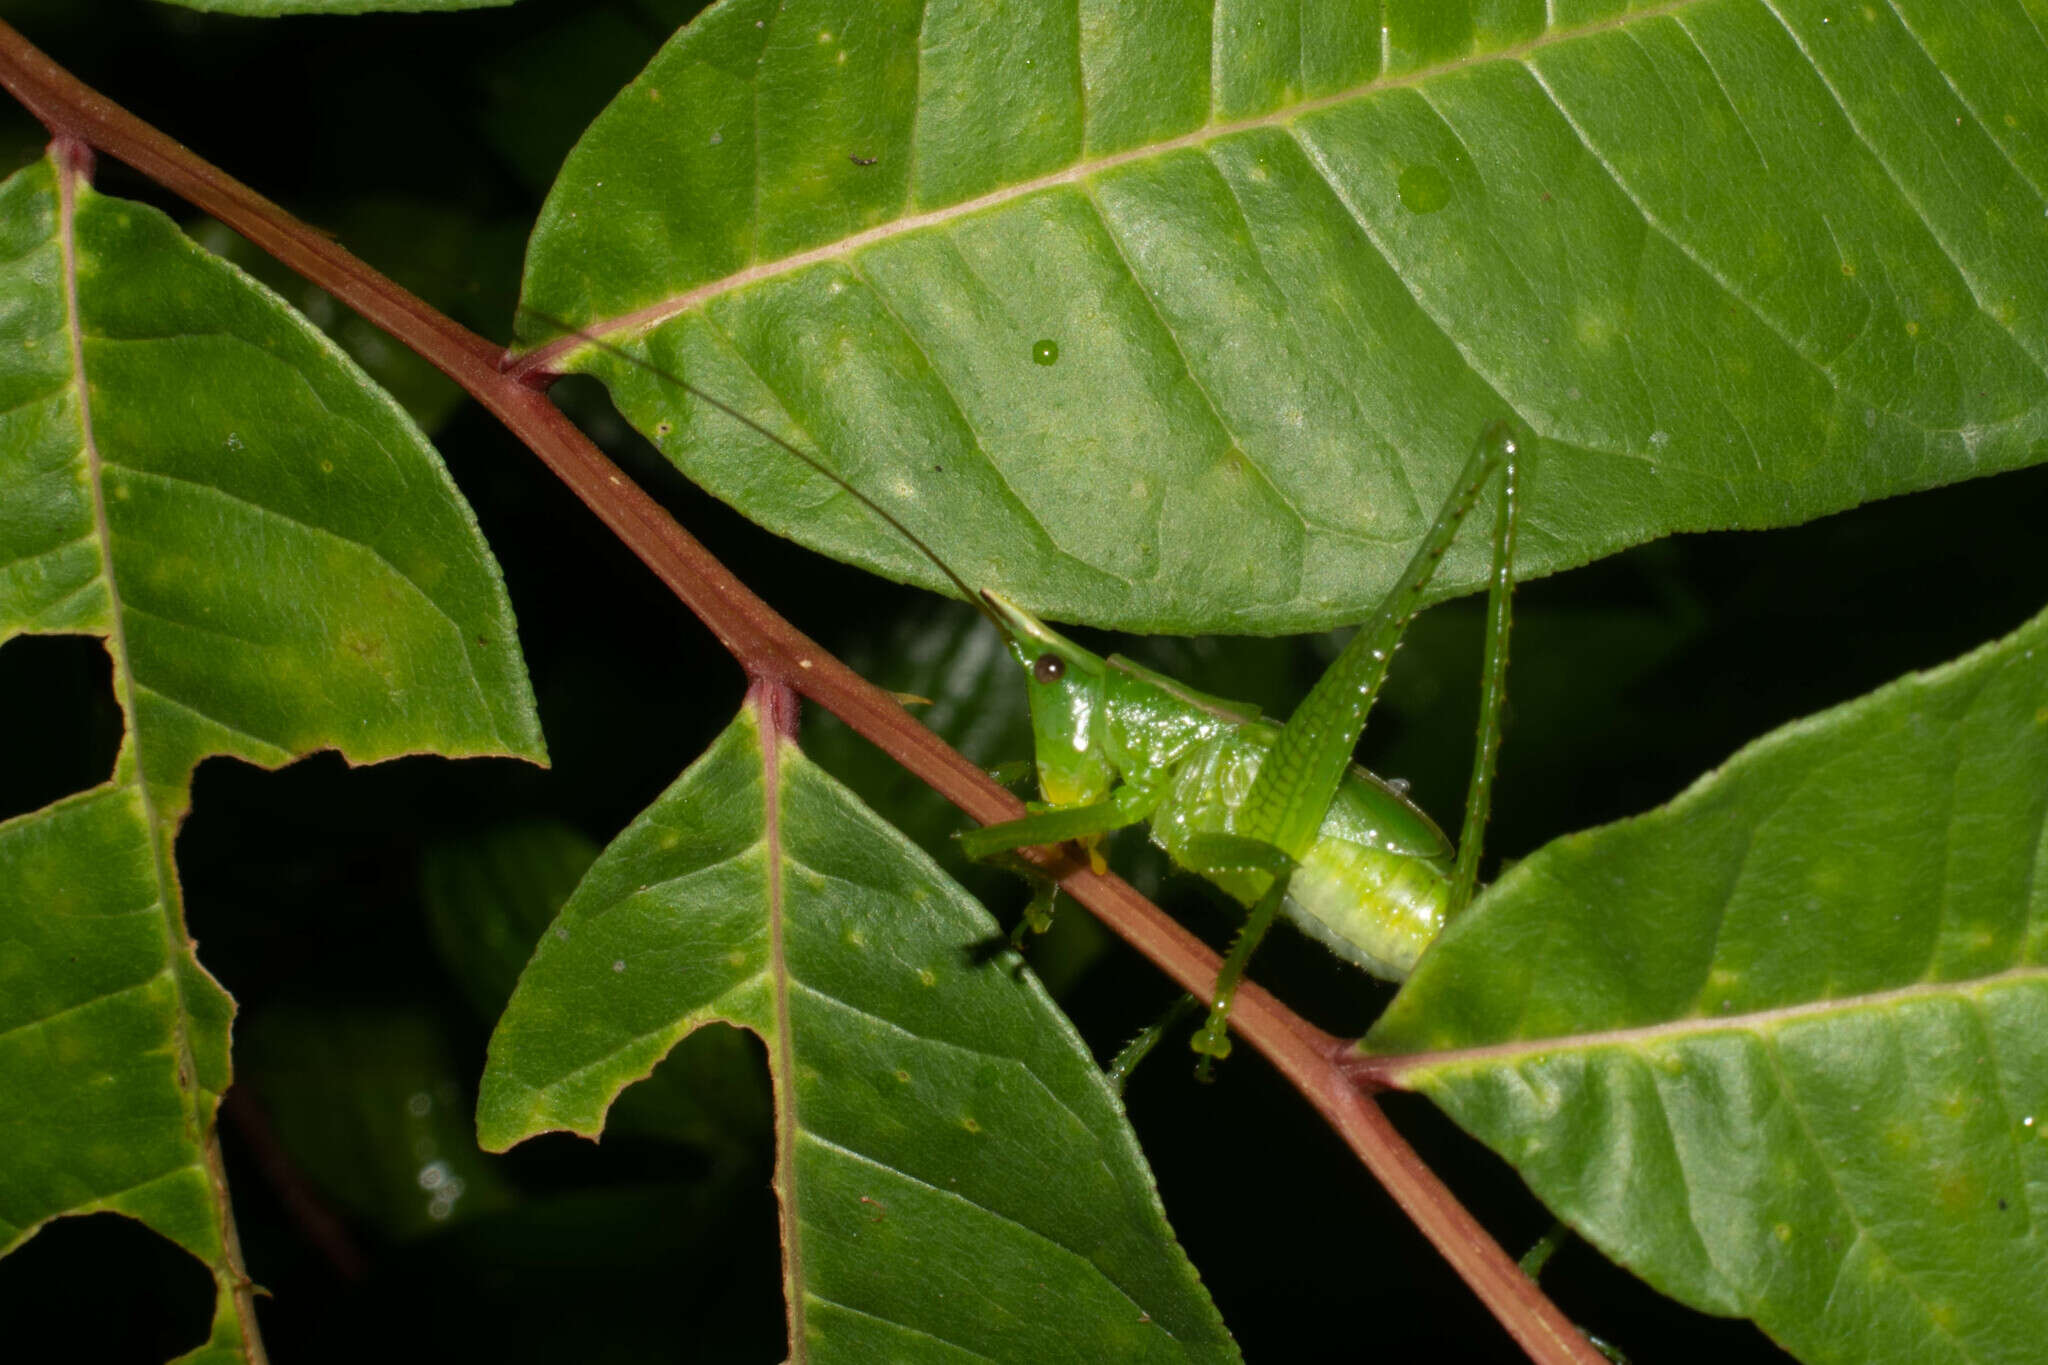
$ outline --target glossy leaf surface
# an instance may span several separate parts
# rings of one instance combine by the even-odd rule
[[[727,0],[678,35],[590,129],[555,183],[528,255],[523,336],[539,342],[576,328],[628,346],[823,457],[923,536],[972,584],[997,586],[1051,617],[1144,629],[1281,631],[1356,622],[1382,594],[1486,421],[1511,413],[1536,432],[1518,558],[1528,576],[1679,530],[1784,525],[1873,498],[2048,459],[2048,46],[2026,5],[1737,0],[1251,5]],[[630,419],[695,479],[772,529],[889,574],[939,586],[938,575],[885,524],[746,427],[610,353],[568,339],[546,361],[601,374]],[[1480,583],[1485,549],[1471,536],[1440,575],[1439,596]]]
[[[411,753],[543,755],[504,588],[466,507],[417,430],[326,339],[242,274],[196,248],[154,209],[98,196],[73,173],[42,162],[0,184],[0,312],[10,344],[0,348],[0,642],[20,633],[90,634],[106,640],[127,732],[110,780],[0,826],[0,1096],[7,1095],[6,1160],[0,1163],[0,1249],[15,1247],[53,1217],[111,1209],[137,1218],[211,1265],[222,1296],[211,1350],[239,1357],[231,1226],[210,1129],[229,1074],[230,999],[194,959],[171,855],[197,763],[216,753],[271,767],[326,747],[360,763]]]
[[[1135,1140],[1083,1044],[1001,942],[996,924],[919,853],[787,744],[767,746],[753,705],[603,854],[539,946],[494,1037],[479,1106],[479,1138],[492,1150],[551,1129],[598,1135],[612,1101],[700,1024],[721,1020],[756,1032],[766,1044],[777,1093],[778,1170],[794,1360],[1235,1359],[1234,1347],[1167,1227]]]
[[[1666,1292],[1709,1312],[1748,1315],[1806,1361],[2035,1360],[2048,1330],[2048,802],[2048,614],[1991,647],[1765,737],[1662,810],[1553,843],[1515,867],[1438,941],[1366,1042],[1373,1051],[1427,1054],[1395,1065],[1399,1082],[1423,1091],[1514,1164],[1543,1200],[1604,1251]]]
[[[536,946],[600,851],[596,844],[568,826],[546,821],[520,821],[429,847],[422,866],[422,887],[428,923],[444,965],[467,993],[480,1020],[496,1022]],[[693,1033],[665,1058],[647,1080],[632,1087],[608,1116],[607,1130],[684,1142],[730,1156],[771,1139],[770,1104],[755,1048],[736,1030],[715,1027]]]

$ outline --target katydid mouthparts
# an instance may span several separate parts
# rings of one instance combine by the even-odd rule
[[[999,858],[1020,848],[1076,841],[1099,867],[1098,843],[1110,831],[1143,822],[1173,863],[1210,881],[1249,909],[1207,1001],[1210,1016],[1190,1042],[1204,1062],[1229,1054],[1229,1007],[1251,953],[1280,912],[1341,957],[1382,978],[1399,982],[1473,894],[1497,753],[1507,654],[1520,439],[1506,420],[1486,426],[1440,510],[1387,595],[1283,727],[1260,718],[1256,708],[1212,698],[1122,656],[1101,657],[1067,639],[998,591],[973,588],[897,517],[812,454],[721,399],[610,342],[527,310],[568,336],[608,352],[707,404],[821,473],[905,539],[996,627],[1027,676],[1041,798],[1024,817],[959,834],[962,850],[975,859]],[[1479,727],[1461,835],[1457,845],[1398,787],[1353,762],[1352,755],[1395,651],[1455,533],[1489,484],[1500,487],[1494,523]],[[1043,929],[1050,890],[1035,899],[1025,923]]]

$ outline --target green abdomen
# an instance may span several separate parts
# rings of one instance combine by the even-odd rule
[[[1314,843],[1302,859],[1290,883],[1284,912],[1302,929],[1363,969],[1390,980],[1402,980],[1444,924],[1454,857],[1450,843],[1430,818],[1397,790],[1354,765],[1340,787]],[[1254,723],[1214,737],[1187,758],[1152,821],[1153,836],[1177,861],[1185,837],[1196,832],[1235,832],[1235,819],[1275,733],[1272,726]],[[1245,905],[1254,904],[1267,882],[1261,874],[1221,872],[1208,878]]]

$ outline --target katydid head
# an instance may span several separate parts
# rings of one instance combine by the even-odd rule
[[[1067,639],[997,592],[985,589],[979,595],[1006,638],[1011,653],[1029,677],[1029,695],[1042,797],[1055,805],[1071,805],[1099,800],[1108,794],[1116,778],[1096,731],[1102,712],[1107,664],[1101,657]]]

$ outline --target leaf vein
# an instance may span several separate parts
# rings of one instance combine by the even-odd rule
[[[2048,192],[2031,178],[2015,159],[1992,125],[1963,93],[1942,63],[1937,60],[1922,37],[1912,26],[1896,0],[1886,1],[1901,29],[1909,36],[1930,67],[1943,81],[1958,104],[1962,107],[2021,182],[2031,190],[2037,199],[2048,199]]]
[[[1095,1128],[1050,1088],[1027,1061],[1020,1057],[989,1051],[952,1040],[919,1033],[898,1022],[856,1005],[793,976],[792,981],[800,989],[818,999],[841,1008],[854,1015],[880,1024],[894,1032],[918,1043],[992,1061],[1019,1071],[1056,1106],[1070,1117],[1081,1131],[1095,1136]]]
[[[1991,1084],[1985,1087],[1996,1099],[2002,1119],[1999,1130],[2006,1135],[2006,1146],[2012,1156],[2015,1169],[2024,1172],[2026,1162],[2023,1145],[2034,1140],[2030,1128],[2015,1121],[2014,1107],[2005,1084],[2006,1071],[1997,1061],[1997,1034],[1990,1014],[1981,998],[1963,1000],[1963,1004],[1972,1012],[1982,1033],[1981,1044],[1986,1058],[1991,1064]],[[2030,1229],[2034,1224],[2026,1178],[2016,1181],[2016,1194],[2024,1221]]]
[[[1109,170],[1258,128],[1285,127],[1300,116],[1397,89],[1415,88],[1426,81],[1488,62],[1526,60],[1530,54],[1571,39],[1643,22],[1693,4],[1698,0],[1665,0],[1650,7],[1583,24],[1571,33],[1559,33],[1553,24],[1535,39],[1482,54],[1471,54],[1393,76],[1378,74],[1352,87],[1227,122],[1216,122],[1214,59],[1216,25],[1211,12],[1212,51],[1209,119],[1199,128],[1143,146],[1116,151],[936,209],[912,214],[688,288],[658,303],[623,314],[592,320],[576,333],[524,353],[528,360],[557,370],[579,346],[616,332],[636,333],[761,280],[789,274],[820,262],[847,256],[873,243],[970,216],[1058,186],[1081,183]],[[1383,66],[1387,28],[1382,14]]]
[[[1776,0],[1761,0],[1762,5],[1782,27],[1840,112],[1847,126],[1917,218],[1928,237],[1969,291],[1978,311],[2005,335],[2022,354],[2027,354],[2039,368],[2048,369],[2048,357],[2033,354],[2017,333],[1988,307],[1978,281],[1964,265],[1959,254],[1937,231],[1932,217],[1916,196],[1909,192],[1896,171],[1858,122],[1844,99],[1805,43],[1779,9]]]
[[[798,1127],[796,1136],[847,1158],[892,1174],[941,1198],[963,1204],[1017,1230],[1032,1239],[1053,1248],[1085,1266],[1141,1314],[1146,1312],[1144,1305],[1112,1277],[1092,1258],[1052,1236],[1021,1222],[1014,1217],[980,1203],[959,1191],[946,1189],[917,1175],[825,1137],[814,1129]]]
[[[153,982],[173,976],[171,965],[161,964],[148,976],[58,1009],[0,1030],[0,1039],[45,1028],[59,1020],[106,1002],[146,989]],[[109,919],[162,911],[164,902],[159,898],[113,915],[94,917]]]
[[[952,1350],[956,1350],[975,1359],[996,1362],[996,1358],[984,1354],[958,1342],[897,1319],[866,1311],[820,1293],[806,1286],[802,1292],[809,1299],[815,1303],[826,1306],[873,1321],[881,1322]]]
[[[1838,1206],[1858,1233],[1859,1240],[1868,1240],[1877,1255],[1889,1264],[1935,1332],[1951,1342],[1957,1355],[1965,1361],[1974,1359],[1951,1330],[1943,1329],[1938,1316],[1914,1282],[1914,1278],[1885,1247],[1883,1242],[1870,1229],[1844,1191],[1828,1159],[1828,1154],[1816,1135],[1784,1069],[1775,1038],[1761,1033],[1759,1041],[1776,1083],[1780,1102],[1784,1105],[1812,1155],[1814,1166],[1822,1172]],[[1845,1247],[1839,1260],[1846,1262],[1848,1251]]]
[[[1576,119],[1539,68],[1527,62],[1524,67],[1583,148],[1641,217],[1646,228],[1668,243],[1727,296],[1740,304],[1795,357],[1818,373],[1835,393],[1844,393],[1844,384],[1832,371],[1809,356],[1777,319],[1769,315],[1694,247],[1665,225]],[[1755,443],[1745,430],[1745,437],[1754,452]]]

